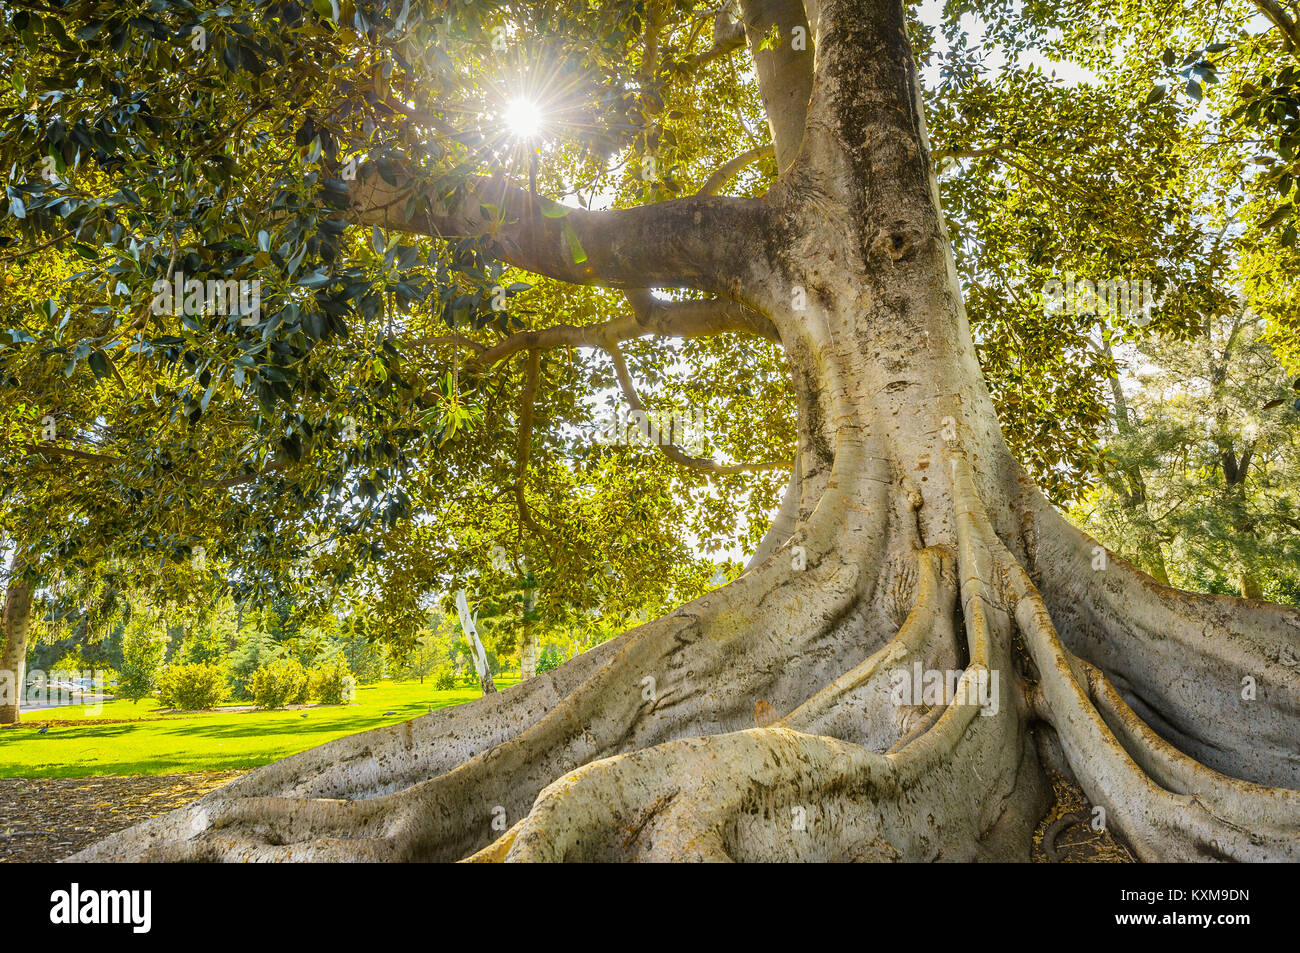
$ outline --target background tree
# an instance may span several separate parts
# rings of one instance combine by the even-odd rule
[[[1127,395],[1116,378],[1113,437],[1108,446],[1102,486],[1074,511],[1108,545],[1159,578],[1183,588],[1295,603],[1300,583],[1300,539],[1297,513],[1300,508],[1300,418],[1294,379],[1281,366],[1263,338],[1264,321],[1238,307],[1208,320],[1201,332],[1187,341],[1147,339],[1134,350],[1129,370],[1136,387]]]
[[[156,687],[167,648],[167,634],[161,623],[161,614],[136,609],[126,623],[122,647],[122,662],[118,677],[117,694],[136,702],[150,694]]]

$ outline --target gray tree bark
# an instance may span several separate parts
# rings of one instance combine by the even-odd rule
[[[19,720],[20,702],[24,690],[26,658],[32,599],[30,584],[25,577],[26,564],[20,556],[15,555],[10,570],[10,576],[6,591],[0,635],[0,690],[0,724],[16,724]]]

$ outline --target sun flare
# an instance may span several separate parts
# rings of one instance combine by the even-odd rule
[[[541,131],[543,123],[543,119],[540,109],[536,103],[526,99],[515,99],[508,103],[505,114],[505,122],[510,134],[519,139],[531,139],[537,137]]]

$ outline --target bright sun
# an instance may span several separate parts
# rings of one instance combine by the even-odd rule
[[[538,135],[542,127],[542,116],[537,104],[525,99],[515,99],[508,104],[505,114],[505,121],[510,134],[519,139],[531,139]]]

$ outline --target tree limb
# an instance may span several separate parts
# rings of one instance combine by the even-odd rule
[[[369,166],[364,166],[351,194],[355,221],[445,239],[482,238],[491,254],[519,268],[569,283],[626,286],[716,287],[751,259],[741,240],[760,231],[745,219],[762,215],[756,199],[690,197],[622,210],[592,211],[560,205],[516,187],[501,177],[477,177],[454,189],[450,195],[438,195],[432,183],[419,183],[405,173],[393,187]]]
[[[742,169],[764,157],[774,154],[774,150],[772,144],[766,144],[749,150],[729,160],[715,171],[705,182],[697,192],[697,196],[713,196]]]
[[[1282,35],[1284,44],[1288,51],[1295,53],[1300,46],[1300,31],[1295,20],[1288,14],[1276,0],[1254,0],[1255,5],[1278,29]]]
[[[745,33],[758,78],[760,90],[772,135],[779,172],[784,172],[792,165],[802,147],[809,103],[813,86],[813,41],[803,3],[798,0],[740,0]],[[792,41],[796,28],[802,29],[806,38],[805,49],[795,51]],[[780,41],[774,46],[764,49],[765,39],[774,27],[779,33]]]
[[[715,18],[713,43],[708,50],[694,56],[689,62],[689,70],[693,71],[713,60],[729,54],[745,44],[745,30],[743,22],[732,22],[724,10],[719,10]]]
[[[657,334],[674,337],[689,338],[730,332],[749,333],[774,341],[779,340],[776,330],[765,316],[739,303],[722,299],[710,299],[698,301],[664,302],[657,300],[645,289],[627,294],[633,302],[634,313],[593,325],[561,324],[542,329],[518,332],[490,347],[462,335],[452,334],[420,339],[414,344],[428,346],[455,344],[475,350],[473,362],[485,367],[491,366],[524,349],[544,350],[558,347],[589,347],[606,348],[611,344]]]

